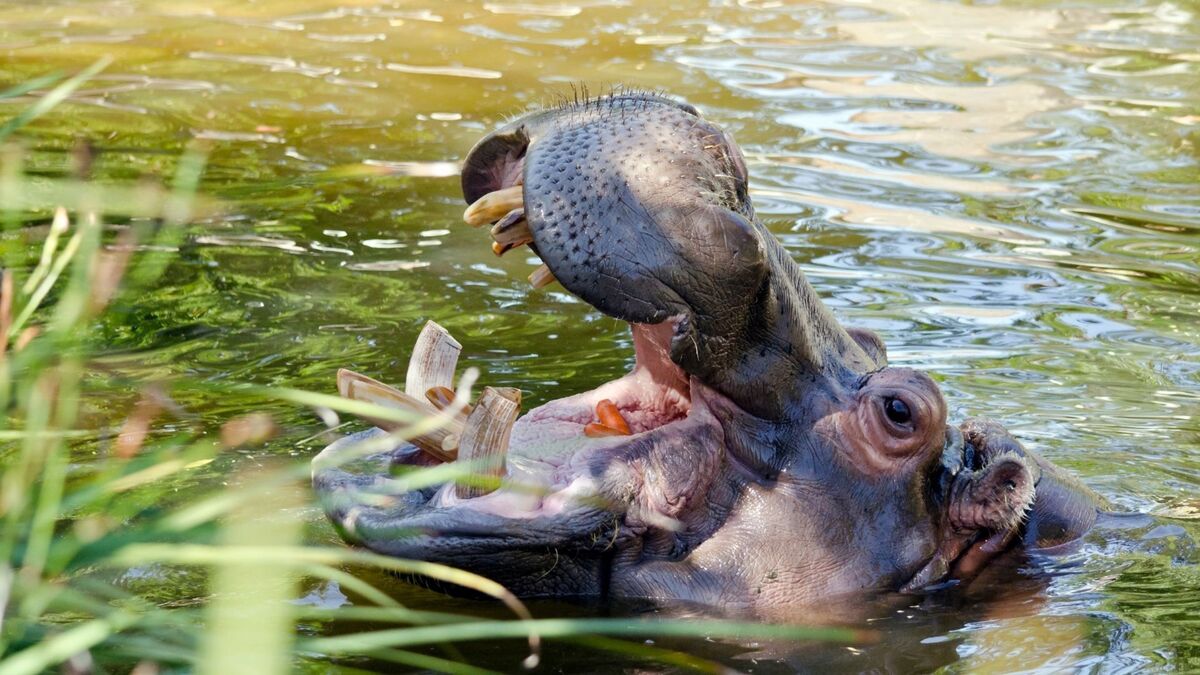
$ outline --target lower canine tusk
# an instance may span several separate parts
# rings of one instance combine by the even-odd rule
[[[433,321],[428,321],[423,328],[414,346],[406,374],[405,393],[414,398],[424,397],[431,388],[443,388],[453,390],[455,370],[462,347],[460,343],[452,337],[446,329]]]
[[[337,375],[338,391],[342,397],[406,411],[420,418],[438,415],[440,411],[428,403],[366,376],[342,368]],[[465,425],[460,417],[449,421],[442,427],[411,438],[411,442],[426,453],[442,461],[454,461],[457,454],[457,445],[453,439],[460,438]],[[388,432],[404,431],[406,424],[367,415],[358,416]]]
[[[499,478],[505,474],[505,460],[508,450],[511,431],[519,413],[519,390],[486,387],[465,423],[459,442],[458,461],[470,463],[473,478],[477,479],[481,477]],[[495,489],[495,485],[480,485],[473,481],[460,481],[455,487],[456,495],[463,500],[486,495]],[[515,391],[517,400],[513,400]]]

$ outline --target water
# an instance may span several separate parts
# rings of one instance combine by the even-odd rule
[[[272,0],[254,2],[11,2],[0,8],[0,80],[15,83],[54,68],[77,69],[107,53],[116,59],[103,75],[30,129],[33,170],[60,173],[79,134],[95,141],[97,176],[122,179],[169,174],[182,147],[194,138],[207,138],[213,151],[204,189],[229,203],[224,216],[196,226],[161,287],[100,326],[94,337],[110,375],[285,385],[331,392],[338,366],[401,383],[408,349],[426,318],[446,324],[490,382],[522,387],[530,404],[595,386],[622,373],[632,357],[626,330],[556,288],[532,292],[523,279],[533,267],[520,254],[494,259],[481,233],[461,226],[455,163],[480,135],[527,106],[570,94],[572,83],[657,89],[685,98],[731,130],[746,151],[757,208],[844,322],[879,331],[896,363],[928,370],[942,384],[954,417],[988,413],[1122,508],[1155,517],[1094,541],[1065,561],[1048,585],[1010,590],[1006,603],[936,603],[882,611],[866,624],[884,635],[880,644],[859,646],[673,644],[747,670],[967,671],[1200,669],[1200,571],[1186,537],[1200,538],[1200,8],[1191,1],[1075,0],[1071,3],[907,0],[823,2],[505,3]],[[311,413],[278,406],[289,435],[266,450],[232,455],[135,499],[178,504],[276,456],[311,455],[320,442],[295,443],[323,428]],[[212,428],[252,402],[191,387],[174,392],[178,401]],[[204,595],[195,578],[183,573],[140,579],[137,586],[160,603],[189,604]],[[552,647],[547,657],[554,668],[639,668],[638,663],[573,647]],[[389,582],[405,603],[488,613],[488,607]],[[512,670],[524,655],[518,644],[464,647],[474,663]],[[131,386],[88,401],[95,417],[123,415],[137,395]],[[313,540],[333,542],[334,536],[313,506],[305,513]],[[336,604],[338,590],[315,585],[304,592]],[[106,442],[81,446],[79,462],[93,461]],[[595,612],[545,605],[540,614]]]

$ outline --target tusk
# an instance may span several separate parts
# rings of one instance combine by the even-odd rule
[[[497,393],[515,404],[519,408],[522,401],[522,394],[520,388],[508,387],[496,387],[494,389]]]
[[[338,393],[345,398],[403,410],[421,417],[437,416],[441,411],[428,403],[364,375],[342,368],[337,374]],[[451,438],[461,438],[464,424],[463,419],[459,417],[436,429],[410,439],[412,444],[441,461],[453,461],[457,454],[457,445]],[[358,416],[390,433],[405,430],[406,424],[365,415]]]
[[[428,321],[423,328],[416,342],[410,358],[406,375],[405,392],[411,397],[419,399],[425,397],[429,390],[436,387],[453,391],[455,370],[462,347],[460,343],[452,337],[446,329],[433,321]]]
[[[512,429],[519,413],[519,402],[512,399],[514,390],[519,400],[519,390],[485,387],[478,402],[468,417],[459,441],[459,461],[471,462],[472,477],[485,476],[499,478],[505,474],[505,461]],[[482,496],[494,491],[495,487],[477,485],[461,482],[456,485],[456,494],[461,500]]]
[[[528,280],[535,289],[539,289],[557,281],[547,265],[542,264],[539,268],[529,275]]]
[[[520,209],[524,206],[522,185],[516,185],[488,193],[469,206],[464,213],[464,220],[468,225],[477,226],[496,221],[514,209]]]

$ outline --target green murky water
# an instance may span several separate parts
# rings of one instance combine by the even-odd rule
[[[594,386],[623,372],[632,357],[623,327],[558,290],[531,291],[523,279],[533,266],[518,254],[494,259],[480,233],[463,227],[455,163],[478,137],[512,113],[570,92],[571,83],[657,88],[685,98],[732,131],[747,153],[757,207],[844,321],[881,332],[894,362],[929,370],[942,384],[954,415],[991,414],[1124,509],[1156,516],[1119,537],[1100,538],[1066,561],[1048,586],[987,609],[921,605],[866,622],[884,633],[881,643],[853,649],[823,646],[675,644],[746,670],[968,671],[1200,669],[1200,569],[1187,541],[1200,533],[1200,4],[1149,0],[991,1],[546,3],[262,1],[183,2],[11,2],[0,6],[0,81],[18,82],[55,68],[77,69],[106,54],[116,59],[103,75],[29,130],[32,170],[62,173],[76,137],[93,139],[98,177],[125,178],[170,173],[182,147],[196,137],[209,139],[213,154],[204,189],[230,204],[225,216],[196,226],[161,287],[102,325],[95,336],[108,375],[287,385],[331,392],[338,366],[401,383],[409,347],[426,318],[446,324],[490,381],[523,387],[531,404]],[[264,451],[234,455],[130,499],[177,503],[279,456],[313,454],[321,442],[293,443],[323,429],[312,414],[280,407],[289,436]],[[163,603],[191,604],[205,592],[197,577],[150,571],[128,582]],[[181,404],[214,427],[247,402],[191,388],[175,393]],[[618,657],[553,646],[547,655],[554,669],[638,668]],[[393,583],[394,593],[408,603],[483,612],[485,607]],[[475,663],[513,669],[524,653],[517,644],[466,649]],[[96,419],[122,415],[136,396],[133,388],[90,402]],[[313,506],[303,513],[315,540],[333,536]],[[336,587],[312,586],[310,602],[342,603]],[[107,450],[104,440],[79,447],[83,464]]]

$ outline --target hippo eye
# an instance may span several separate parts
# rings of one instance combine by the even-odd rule
[[[884,405],[885,413],[889,420],[895,424],[903,426],[908,424],[911,420],[911,413],[907,404],[899,398],[890,397],[885,400]]]

